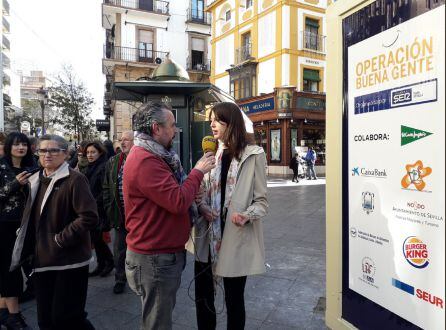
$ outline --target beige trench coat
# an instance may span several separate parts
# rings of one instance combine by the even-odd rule
[[[267,200],[266,159],[263,149],[258,146],[251,145],[246,147],[240,161],[236,184],[228,209],[224,233],[217,263],[215,267],[215,275],[226,277],[235,277],[265,273],[265,258],[263,232],[261,218],[266,215],[268,207]],[[189,252],[195,253],[196,261],[207,262],[209,255],[209,222],[200,216],[195,222],[190,239],[186,246]],[[233,211],[247,215],[250,220],[242,228],[235,225],[230,221]],[[208,176],[204,177],[202,184],[207,189]]]

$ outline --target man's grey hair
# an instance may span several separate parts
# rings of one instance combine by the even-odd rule
[[[45,134],[47,135],[43,135],[39,140],[39,144],[43,141],[54,141],[57,143],[59,148],[63,149],[68,150],[68,142],[62,137],[57,135],[51,134]]]
[[[38,139],[35,137],[32,136],[28,137],[30,144],[31,145],[37,145],[38,143]]]
[[[152,102],[148,102],[141,107],[133,116],[133,130],[138,132],[147,134],[152,136],[152,124],[157,123],[161,125],[165,124],[167,120],[167,116],[165,110],[172,111],[172,108],[168,105],[164,103]]]

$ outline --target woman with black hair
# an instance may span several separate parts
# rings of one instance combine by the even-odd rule
[[[113,270],[114,266],[113,256],[107,244],[103,238],[103,232],[111,230],[110,229],[103,202],[103,183],[105,175],[105,166],[108,159],[106,150],[100,142],[95,141],[87,144],[84,150],[84,155],[88,161],[88,165],[85,174],[89,182],[91,193],[95,197],[97,205],[99,218],[99,223],[98,227],[91,231],[92,242],[96,251],[97,263],[96,269],[91,272],[88,276],[98,276],[105,277]]]
[[[30,143],[26,135],[22,133],[14,132],[8,135],[5,141],[4,148],[4,155],[0,160],[0,298],[0,328],[3,324],[8,329],[26,329],[27,326],[23,317],[19,311],[19,307],[18,296],[23,292],[23,280],[20,268],[11,272],[9,270],[11,262],[11,258],[16,238],[16,232],[20,225],[23,212],[29,192],[28,185],[28,179],[36,165],[32,153]]]

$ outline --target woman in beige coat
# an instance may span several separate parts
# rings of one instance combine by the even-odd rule
[[[202,185],[202,197],[198,200],[200,216],[195,222],[191,243],[195,249],[195,293],[198,329],[216,329],[216,316],[214,304],[214,276],[223,278],[227,316],[227,329],[244,329],[245,321],[244,292],[247,276],[265,272],[263,235],[261,218],[267,214],[266,156],[262,148],[249,143],[242,112],[236,104],[226,102],[215,105],[211,111],[210,120],[214,138],[219,139],[219,146],[216,155],[216,167],[204,179]]]

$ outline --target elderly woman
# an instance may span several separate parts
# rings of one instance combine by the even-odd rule
[[[55,135],[44,135],[40,140],[38,151],[39,159],[43,169],[29,178],[31,192],[24,211],[21,225],[15,245],[12,257],[11,269],[15,269],[28,258],[33,258],[35,292],[36,296],[38,322],[40,329],[93,329],[92,325],[86,318],[85,306],[88,286],[88,271],[91,255],[90,230],[96,227],[98,220],[96,202],[90,191],[88,182],[84,175],[70,168],[65,161],[67,154],[68,144],[63,138]]]

